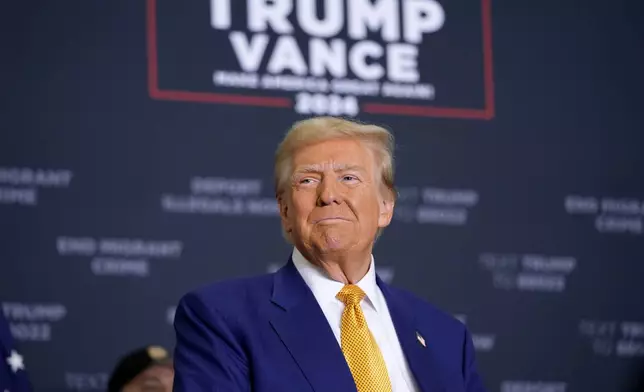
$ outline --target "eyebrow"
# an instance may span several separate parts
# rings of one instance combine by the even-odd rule
[[[318,173],[324,171],[327,165],[323,164],[312,164],[300,166],[295,169],[294,173]],[[333,170],[337,172],[340,171],[345,171],[350,170],[363,172],[365,169],[358,165],[346,164],[333,164]]]

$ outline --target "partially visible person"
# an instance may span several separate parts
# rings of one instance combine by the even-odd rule
[[[11,334],[9,326],[2,312],[0,310],[0,353],[2,361],[0,363],[0,391],[7,392],[26,392],[32,390],[25,367],[24,359],[17,349],[16,344]]]
[[[112,373],[108,382],[108,392],[171,392],[174,378],[173,362],[171,357],[165,348],[158,346],[148,346],[131,352],[121,358]]]

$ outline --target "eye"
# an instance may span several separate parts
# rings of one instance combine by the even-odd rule
[[[355,176],[351,175],[345,175],[341,178],[345,181],[354,181],[359,179]]]

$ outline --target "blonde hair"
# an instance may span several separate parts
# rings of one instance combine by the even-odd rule
[[[309,145],[332,139],[356,139],[364,143],[373,153],[380,172],[379,179],[381,184],[385,189],[386,196],[395,202],[396,196],[394,181],[394,136],[386,129],[376,125],[362,123],[335,117],[315,117],[296,122],[288,131],[276,150],[274,168],[274,183],[276,195],[278,199],[287,187],[293,171],[292,162],[292,156],[296,150]],[[377,237],[383,230],[379,229]]]

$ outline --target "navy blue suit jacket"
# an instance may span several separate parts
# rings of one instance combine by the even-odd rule
[[[176,333],[174,392],[222,391],[231,392],[245,391],[268,392],[334,392],[357,391],[353,379],[340,347],[317,301],[291,261],[274,274],[217,283],[186,294],[178,305],[174,322]],[[477,371],[472,341],[464,325],[408,292],[393,288],[377,278],[377,282],[385,298],[403,350],[420,391],[427,392],[485,392]],[[417,333],[425,339],[425,347],[418,341]]]

